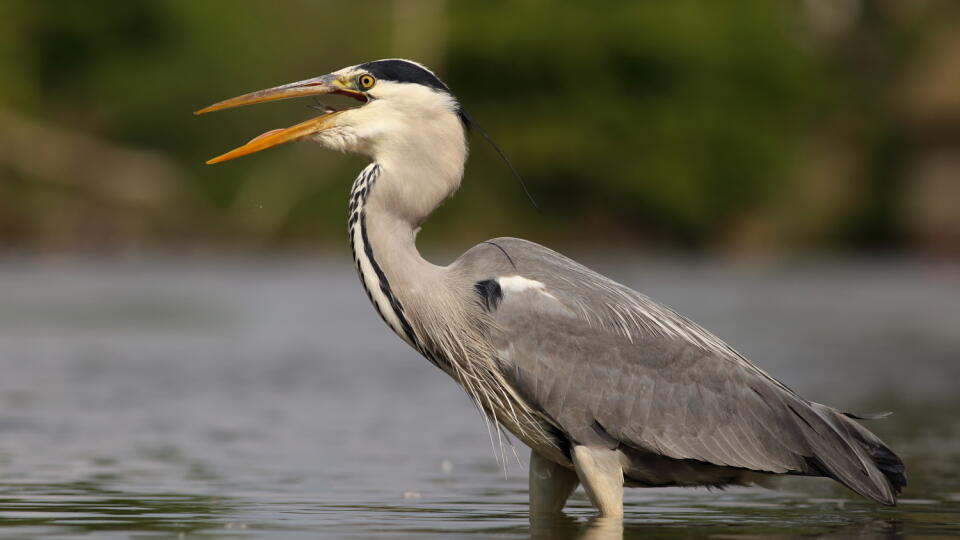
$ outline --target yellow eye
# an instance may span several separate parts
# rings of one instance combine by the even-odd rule
[[[359,76],[358,81],[359,87],[364,90],[368,90],[374,86],[377,80],[371,75],[367,74],[363,74]]]

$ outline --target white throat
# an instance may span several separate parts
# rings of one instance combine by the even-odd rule
[[[348,226],[351,245],[361,281],[375,308],[390,328],[409,344],[429,357],[417,323],[424,297],[434,293],[443,279],[442,269],[423,260],[415,246],[416,232],[433,211],[459,188],[467,153],[465,132],[452,97],[417,85],[396,85],[395,95],[385,96],[343,114],[336,141],[347,146],[337,148],[369,156],[374,161],[362,171],[354,183],[351,194]],[[319,141],[333,147],[334,138]]]
[[[348,227],[351,247],[361,281],[367,294],[377,311],[392,330],[414,348],[420,349],[414,332],[405,315],[403,307],[392,288],[384,271],[374,252],[369,236],[369,227],[367,221],[367,202],[373,187],[382,172],[380,165],[372,162],[362,171],[355,181],[351,192],[349,208]]]

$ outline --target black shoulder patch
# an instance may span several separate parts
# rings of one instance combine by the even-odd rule
[[[495,311],[503,297],[503,293],[499,284],[496,280],[489,279],[476,282],[474,285],[474,289],[481,299],[481,305],[488,311]]]
[[[358,66],[372,74],[379,79],[399,82],[420,84],[452,95],[448,87],[434,74],[413,62],[400,59],[389,59],[369,62]]]

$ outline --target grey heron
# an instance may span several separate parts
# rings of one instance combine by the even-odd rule
[[[805,399],[760,369],[706,329],[657,302],[536,243],[514,238],[496,238],[476,245],[446,267],[425,261],[416,248],[417,231],[430,214],[459,188],[466,160],[469,119],[447,85],[421,63],[391,58],[352,66],[326,75],[246,94],[211,105],[195,114],[280,99],[338,93],[360,101],[357,107],[326,112],[289,128],[270,131],[207,163],[216,163],[303,138],[333,150],[364,155],[372,161],[353,182],[348,211],[349,238],[361,282],[379,315],[400,338],[456,380],[495,426],[501,425],[530,447],[529,492],[531,514],[558,513],[579,483],[602,516],[623,516],[623,487],[712,486],[758,483],[773,475],[826,476],[879,503],[893,505],[906,481],[902,460],[851,414]]]

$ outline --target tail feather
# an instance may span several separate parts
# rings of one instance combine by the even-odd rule
[[[875,466],[882,472],[898,496],[907,483],[905,471],[905,466],[901,459],[875,435],[857,422],[849,420],[849,418],[867,419],[884,418],[892,413],[880,413],[883,415],[866,415],[854,416],[847,413],[839,413],[845,415],[843,419],[848,426],[852,428],[855,438],[865,447]]]
[[[832,429],[834,437],[822,438],[807,438],[816,454],[809,462],[813,473],[830,477],[842,483],[857,493],[886,505],[895,505],[897,497],[906,483],[905,467],[900,458],[875,435],[846,414],[825,405],[810,403],[812,411]]]
[[[845,416],[852,419],[859,420],[877,420],[886,418],[893,414],[891,411],[887,411],[875,413],[852,413],[844,411],[836,411]]]

